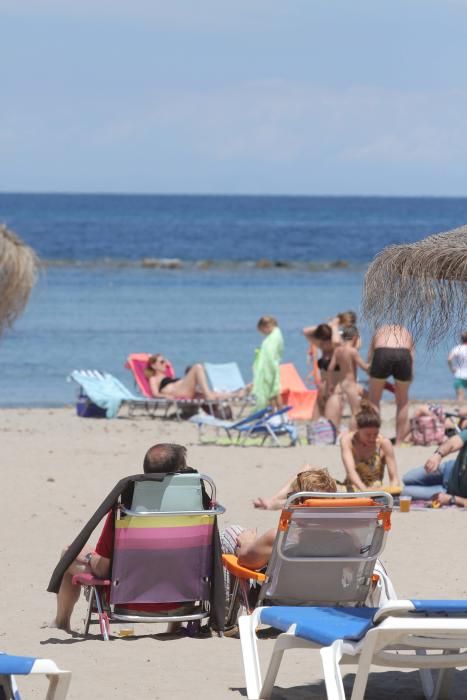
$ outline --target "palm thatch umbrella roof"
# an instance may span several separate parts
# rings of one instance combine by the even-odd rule
[[[432,235],[416,243],[390,246],[377,255],[365,276],[363,305],[364,317],[376,326],[385,323],[395,323],[407,326],[417,340],[425,332],[429,344],[437,343],[448,335],[466,330],[467,290],[467,224],[451,231]]]
[[[33,249],[23,243],[19,237],[0,223],[0,334],[16,320],[23,310],[28,300],[30,292],[36,281],[38,272],[38,259]]]

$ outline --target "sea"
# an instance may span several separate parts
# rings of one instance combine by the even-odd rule
[[[75,403],[76,386],[66,380],[73,369],[101,369],[112,373],[133,390],[134,384],[124,362],[130,352],[164,353],[173,363],[178,375],[195,362],[237,362],[246,381],[250,381],[254,349],[262,342],[255,325],[262,314],[275,315],[285,336],[284,361],[293,361],[304,378],[309,370],[302,327],[326,321],[338,312],[351,309],[360,314],[362,284],[367,265],[387,245],[413,242],[432,233],[449,230],[467,222],[467,198],[435,198],[128,195],[32,194],[0,194],[0,220],[34,248],[43,263],[41,273],[24,314],[0,340],[0,406],[58,406]],[[418,345],[412,396],[422,399],[454,398],[451,375],[446,362],[447,351],[458,341],[452,333],[437,348],[429,348],[422,339]],[[371,330],[360,321],[365,356]]]

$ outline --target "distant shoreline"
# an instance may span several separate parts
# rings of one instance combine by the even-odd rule
[[[356,262],[343,259],[324,261],[304,261],[262,258],[255,260],[221,260],[211,259],[189,260],[177,258],[153,258],[146,257],[138,260],[103,258],[90,260],[82,259],[41,259],[41,265],[46,268],[64,268],[68,267],[84,269],[106,268],[111,269],[125,268],[172,271],[181,270],[194,270],[198,271],[215,270],[232,272],[257,270],[262,271],[288,271],[313,272],[344,270],[363,271],[370,262]]]

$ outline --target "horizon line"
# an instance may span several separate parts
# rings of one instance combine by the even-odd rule
[[[243,198],[306,198],[341,199],[345,198],[362,199],[467,199],[467,194],[460,195],[432,194],[320,194],[298,193],[226,193],[194,192],[145,192],[103,191],[35,190],[0,190],[0,196],[44,196],[48,195],[61,196],[97,196],[150,197],[200,197],[213,198],[220,197]]]

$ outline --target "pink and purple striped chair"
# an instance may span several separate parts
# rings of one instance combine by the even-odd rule
[[[74,577],[74,583],[90,587],[89,607],[85,625],[85,634],[92,622],[99,621],[102,637],[108,641],[111,622],[125,623],[146,622],[188,622],[190,633],[196,634],[203,620],[211,618],[217,601],[216,627],[222,629],[223,615],[219,605],[223,602],[223,581],[217,520],[217,516],[225,510],[215,502],[215,485],[207,476],[196,474],[167,474],[162,482],[140,481],[135,485],[132,503],[128,508],[122,503],[116,508],[114,546],[111,578],[107,581],[83,574]],[[211,489],[210,504],[206,507],[206,484]]]

